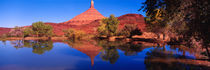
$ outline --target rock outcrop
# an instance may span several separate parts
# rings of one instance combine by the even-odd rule
[[[66,30],[71,28],[72,29],[80,30],[83,31],[88,34],[96,34],[97,29],[99,25],[99,20],[97,20],[88,24],[78,25],[70,25],[64,24],[50,23],[46,23],[44,24],[48,24],[52,26],[53,28],[54,35],[55,34],[58,36],[63,36],[64,34],[63,30]]]
[[[4,28],[0,27],[0,36],[3,36],[1,35],[6,34],[10,32],[11,28]]]
[[[61,23],[61,24],[74,25],[81,25],[88,24],[94,21],[105,18],[103,15],[94,8],[94,4],[93,0],[91,1],[91,5],[89,9],[81,14],[66,22]]]
[[[120,20],[119,28],[121,29],[125,26],[123,25],[130,24],[136,24],[138,28],[142,31],[146,31],[145,30],[146,25],[144,20],[144,16],[143,16],[139,14],[125,14],[127,15],[123,15],[119,17],[118,18],[119,22]]]

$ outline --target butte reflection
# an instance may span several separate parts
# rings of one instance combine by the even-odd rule
[[[97,55],[101,52],[102,48],[102,47],[97,46],[95,41],[91,40],[93,41],[67,41],[67,43],[70,47],[75,49],[87,55],[87,57],[88,55],[91,60],[91,66],[94,66],[94,60]]]

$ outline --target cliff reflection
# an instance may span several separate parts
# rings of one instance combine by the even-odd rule
[[[94,64],[94,60],[97,55],[101,52],[102,49],[103,48],[96,45],[96,41],[91,40],[89,41],[82,41],[72,40],[68,40],[64,42],[67,43],[70,47],[75,49],[85,54],[90,57],[91,61],[91,65],[93,66]]]
[[[91,63],[92,67],[94,65],[94,61],[97,55],[100,55],[100,57],[98,57],[104,61],[108,62],[111,64],[115,64],[117,61],[122,62],[124,61],[119,61],[120,58],[125,58],[122,55],[121,57],[119,56],[123,54],[122,53],[118,51],[123,51],[123,53],[126,56],[142,56],[137,54],[143,52],[147,54],[141,54],[146,56],[144,57],[143,57],[145,65],[148,70],[182,70],[189,69],[196,70],[200,70],[200,67],[198,66],[201,66],[203,70],[208,70],[209,67],[205,67],[205,65],[207,66],[209,65],[210,66],[208,61],[202,61],[196,60],[200,57],[195,54],[193,49],[181,47],[181,46],[152,43],[137,41],[128,42],[122,41],[118,41],[112,42],[105,40],[96,40],[76,41],[71,40],[61,41],[54,41],[48,40],[42,41],[44,40],[31,41],[33,40],[27,41],[22,40],[19,40],[15,41],[11,41],[11,43],[14,47],[18,49],[21,48],[32,48],[32,51],[33,53],[41,55],[47,52],[48,51],[50,51],[54,48],[53,43],[58,42],[62,44],[66,44],[69,46],[67,47],[73,48],[85,54],[90,58]],[[144,50],[146,49],[152,49],[150,50]]]

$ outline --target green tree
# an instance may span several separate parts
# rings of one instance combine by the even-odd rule
[[[171,32],[175,34],[183,36],[183,41],[188,42],[187,44],[188,46],[192,44],[193,43],[191,39],[196,39],[196,41],[201,42],[202,42],[203,48],[206,48],[207,53],[209,56],[210,58],[210,53],[208,49],[210,45],[210,30],[209,19],[210,21],[209,15],[210,8],[209,10],[209,1],[207,0],[146,0],[143,4],[145,5],[140,8],[147,13],[147,16],[151,22],[152,25],[153,21],[158,21],[160,20],[156,18],[156,15],[160,15],[160,16],[164,22],[165,25],[165,23],[169,25],[170,31]],[[161,23],[163,23],[162,20]],[[154,27],[153,25],[152,27]],[[161,13],[158,13],[159,12]]]
[[[29,36],[33,34],[33,30],[30,28],[25,28],[23,32],[24,36],[25,37]]]
[[[145,19],[145,20],[147,24],[147,30],[151,32],[153,32],[158,35],[158,38],[160,38],[160,34],[163,34],[165,36],[166,33],[168,33],[168,27],[169,29],[168,24],[165,19],[168,19],[166,18],[165,18],[163,14],[165,13],[165,10],[162,8],[156,8],[151,10],[149,9],[148,9],[146,14],[147,16]],[[164,37],[163,38],[164,40]]]
[[[43,37],[43,36],[47,37],[51,37],[53,34],[53,27],[50,25],[45,24],[42,22],[36,22],[32,24],[32,29],[34,33],[37,37]]]
[[[113,15],[112,15],[108,18],[102,19],[101,23],[99,24],[101,24],[99,28],[98,29],[99,34],[101,35],[112,36],[116,35],[118,26],[119,23],[118,18],[117,18]]]

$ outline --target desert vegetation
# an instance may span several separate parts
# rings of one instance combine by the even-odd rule
[[[102,67],[108,65],[108,69],[128,69],[146,69],[150,70],[155,69],[174,70],[178,69],[206,70],[210,69],[210,35],[209,14],[210,8],[208,0],[144,0],[139,11],[145,12],[145,16],[138,14],[128,14],[117,17],[114,15],[110,15],[109,17],[105,17],[96,10],[93,5],[95,3],[91,0],[91,8],[85,12],[75,17],[68,21],[59,23],[46,22],[36,22],[29,26],[18,27],[10,28],[0,28],[0,45],[4,53],[0,54],[0,56],[10,55],[2,60],[6,60],[13,61],[12,64],[17,65],[21,65],[21,67],[17,66],[14,68],[28,69],[32,68],[43,69],[41,68],[48,69],[84,69],[93,68],[93,67],[97,69]],[[13,69],[6,61],[2,63],[2,69]],[[16,59],[5,59],[7,58],[20,56],[17,54],[22,54],[27,56]],[[37,58],[41,58],[48,61],[39,63]],[[86,67],[87,62],[91,62],[92,67],[84,68],[82,67]],[[69,63],[69,61],[76,61],[76,67],[68,67],[71,66],[75,66],[75,63]],[[26,57],[31,59],[25,60],[24,58]],[[45,65],[40,68],[40,64]],[[55,60],[54,64],[48,64],[53,62]],[[19,62],[27,62],[21,64]],[[32,63],[29,68],[27,66]],[[11,46],[15,48],[16,49],[12,49]],[[79,64],[82,62],[84,64]],[[31,51],[32,53],[28,52]]]
[[[25,28],[23,32],[24,34],[24,38],[26,36],[30,36],[43,37],[52,37],[53,35],[53,30],[52,26],[45,24],[42,22],[35,22],[37,23],[33,23],[32,26],[33,27]]]
[[[132,36],[137,35],[141,35],[142,33],[141,31],[136,24],[127,24],[123,26],[124,27],[120,29],[119,26],[120,20],[119,22],[118,18],[113,15],[109,15],[111,16],[108,18],[102,19],[100,23],[100,27],[99,25],[97,32],[98,30],[98,35],[100,36],[104,36],[108,38],[110,37],[114,37],[121,36],[125,38],[132,38]]]
[[[169,35],[171,39],[170,42],[170,43],[175,44],[180,44],[185,45],[192,48],[200,49],[200,50],[196,52],[201,53],[205,55],[210,55],[209,48],[210,50],[210,37],[209,39],[210,31],[209,33],[210,29],[209,20],[210,20],[209,15],[209,8],[208,3],[210,3],[206,0],[174,0],[176,1],[168,0],[146,0],[143,4],[145,5],[143,6],[142,6],[140,10],[147,12],[146,15],[145,22],[146,20],[148,31],[151,32],[152,32],[158,35],[163,34],[163,36]]]
[[[130,38],[132,38],[132,36],[137,35],[142,35],[142,31],[138,28],[136,24],[127,24],[122,28],[124,29],[120,29],[118,32],[118,35],[124,36]]]
[[[16,26],[15,28],[11,29],[11,31],[7,34],[2,35],[1,38],[1,39],[5,39],[11,37],[15,37],[19,39],[20,37],[20,39],[24,39],[26,37],[52,37],[54,35],[53,32],[53,27],[49,25],[45,24],[42,22],[36,22],[31,25],[33,26],[23,27],[18,27]]]
[[[82,30],[69,29],[68,30],[64,30],[64,34],[66,38],[67,36],[69,39],[76,40],[80,40],[85,38],[86,36],[85,32],[81,31]]]

